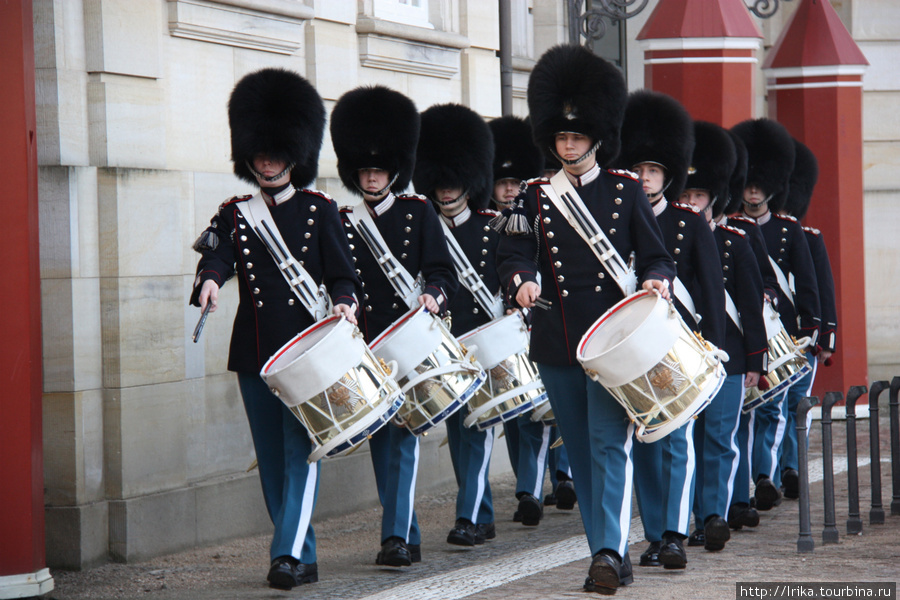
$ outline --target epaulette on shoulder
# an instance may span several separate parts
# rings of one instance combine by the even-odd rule
[[[484,216],[495,217],[501,214],[500,212],[487,208],[482,209],[477,209],[477,213]]]
[[[745,230],[725,224],[721,225],[717,225],[722,229],[734,233],[742,237],[746,236]]]
[[[639,178],[637,174],[629,170],[623,169],[607,169],[608,173],[619,176],[631,179],[635,181],[639,181]]]
[[[253,197],[252,193],[247,195],[234,196],[227,200],[221,203],[219,207],[217,212],[221,212],[221,210],[230,205],[239,202],[248,200]]]
[[[526,183],[528,185],[542,185],[550,182],[549,178],[543,177],[537,177],[527,180]]]
[[[728,219],[730,221],[738,221],[749,224],[754,225],[758,225],[755,221],[745,216],[741,215],[729,216]]]
[[[821,235],[821,231],[819,229],[807,226],[804,226],[803,229],[805,231],[816,236],[820,236]]]
[[[312,189],[303,189],[302,192],[321,197],[329,203],[333,202],[333,198],[328,194],[320,190]]]
[[[699,214],[700,210],[692,205],[679,202],[673,202],[669,204],[672,206],[672,207],[691,212],[695,214]]]
[[[790,221],[795,223],[798,222],[796,218],[792,216],[788,215],[780,214],[776,213],[773,215],[777,218],[784,220]]]
[[[428,202],[428,198],[423,195],[415,193],[411,193],[407,194],[401,194],[396,196],[397,199],[411,201],[417,201],[421,202],[426,203]]]
[[[351,205],[344,205],[339,207],[339,212],[342,213],[350,213],[352,212],[354,207]]]

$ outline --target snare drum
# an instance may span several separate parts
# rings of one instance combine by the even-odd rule
[[[528,328],[520,313],[516,312],[496,319],[460,337],[459,341],[472,350],[477,360],[487,370],[487,380],[468,404],[469,413],[464,420],[464,425],[483,431],[519,415],[548,400],[536,367],[527,357],[529,339]]]
[[[415,435],[424,434],[463,406],[485,382],[486,374],[472,352],[463,347],[452,335],[440,319],[423,307],[411,310],[386,329],[371,345],[372,352],[384,361],[393,361],[397,363],[396,377],[406,398],[397,415],[399,421]]]
[[[557,424],[556,419],[549,401],[538,405],[534,410],[531,416],[531,422],[541,422],[545,425],[554,426]]]
[[[742,409],[744,414],[769,402],[777,399],[789,388],[812,370],[802,350],[811,343],[808,337],[795,341],[787,332],[781,322],[779,315],[767,300],[762,307],[768,342],[768,373],[762,377],[768,382],[768,388],[763,391],[756,386],[747,389]]]
[[[577,348],[577,357],[590,377],[602,384],[625,409],[638,428],[636,434],[639,441],[652,442],[665,437],[704,409],[719,390],[726,376],[722,361],[727,359],[727,355],[689,329],[670,302],[649,291],[641,291],[620,301],[596,321],[583,336]]]
[[[392,368],[376,357],[367,346],[360,331],[342,317],[334,316],[310,326],[288,342],[265,363],[260,374],[272,391],[304,425],[315,446],[307,459],[311,462],[349,452],[392,419],[403,404],[402,390],[391,375]]]

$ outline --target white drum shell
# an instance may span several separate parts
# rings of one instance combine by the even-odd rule
[[[479,363],[486,369],[491,369],[510,357],[527,351],[529,340],[528,330],[520,313],[514,313],[496,319],[460,337],[459,341],[471,349]]]
[[[669,351],[679,337],[681,329],[677,313],[670,314],[670,303],[655,294],[640,294],[626,298],[601,316],[584,335],[579,345],[579,360],[585,368],[596,372],[598,381],[608,388],[621,386],[643,375],[657,364]],[[602,335],[594,335],[603,325]]]
[[[419,307],[409,311],[396,321],[371,343],[371,348],[375,355],[386,362],[397,361],[397,372],[392,374],[398,381],[411,373],[442,344],[442,333],[436,322],[438,318],[424,307]]]

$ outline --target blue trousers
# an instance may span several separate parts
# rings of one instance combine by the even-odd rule
[[[796,412],[800,398],[811,395],[812,389],[817,371],[817,359],[811,352],[807,352],[806,356],[812,368],[811,372],[794,384],[787,392],[787,400],[784,404],[784,415],[786,422],[786,430],[782,447],[781,470],[792,469],[798,469],[798,452],[797,447],[798,441],[796,426]],[[812,421],[811,411],[807,416],[806,428],[808,432]]]
[[[732,498],[732,504],[736,503],[749,504],[750,494],[749,488],[752,469],[752,450],[754,445],[755,419],[755,410],[749,413],[740,415],[739,427],[736,440],[739,456],[738,469],[735,477]]]
[[[549,447],[552,442],[553,428],[542,423],[531,421],[531,411],[505,422],[506,442],[511,464],[517,479],[516,491],[517,495],[524,493],[530,494],[541,500],[545,469],[548,463]]]
[[[752,466],[753,480],[757,481],[761,476],[769,477],[777,488],[781,486],[781,475],[779,466],[781,445],[786,431],[786,420],[784,414],[785,393],[779,398],[754,409],[754,442],[752,452]]]
[[[308,464],[307,460],[312,448],[310,437],[301,423],[271,391],[258,375],[238,373],[238,381],[255,448],[263,494],[268,513],[275,527],[270,549],[270,557],[291,556],[306,564],[316,563],[316,544],[314,530],[310,523],[317,499],[319,479],[319,463]]]
[[[695,505],[695,512],[698,528],[702,528],[706,519],[714,515],[725,518],[732,499],[734,484],[738,470],[739,457],[737,437],[744,394],[744,374],[728,375],[717,394],[706,409],[699,415],[694,433],[697,452],[697,471]]]
[[[681,427],[660,440],[650,443],[635,442],[633,451],[634,465],[634,486],[646,539],[651,542],[661,540],[664,532],[670,531],[687,536],[693,502],[695,466],[694,432],[695,420],[691,419]]]
[[[398,537],[410,544],[421,544],[421,536],[414,509],[414,498],[419,456],[419,440],[407,428],[388,423],[373,434],[369,441],[379,498],[383,508],[381,539],[381,543],[392,537]]]
[[[446,419],[446,424],[451,458],[458,487],[456,506],[456,518],[464,518],[474,523],[492,523],[494,519],[491,491],[488,479],[490,461],[494,438],[493,428],[486,431],[479,431],[475,428],[464,427],[466,409],[462,408]]]
[[[567,452],[565,445],[552,448],[552,446],[560,437],[557,427],[552,427],[550,442],[551,448],[548,455],[548,467],[550,475],[551,487],[555,490],[560,480],[560,475],[565,475],[564,479],[572,479],[572,475]]]
[[[612,550],[624,557],[628,550],[628,536],[630,525],[633,466],[632,455],[634,426],[628,419],[624,409],[600,384],[590,379],[579,365],[557,366],[538,364],[538,368],[567,448],[581,516],[592,555],[604,549]]]

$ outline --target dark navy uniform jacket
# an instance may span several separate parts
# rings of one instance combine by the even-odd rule
[[[423,292],[432,295],[438,303],[441,313],[446,311],[449,299],[453,297],[458,287],[458,282],[437,214],[425,197],[413,194],[397,196],[390,194],[377,205],[382,208],[389,207],[381,214],[373,213],[373,220],[393,255],[409,272],[414,279],[420,272],[424,280]],[[410,309],[396,292],[361,236],[356,232],[347,216],[351,208],[341,208],[341,216],[345,235],[350,247],[357,274],[362,282],[364,308],[360,320],[359,327],[369,344],[390,325]]]
[[[764,291],[777,306],[780,296],[780,288],[777,277],[771,265],[765,239],[758,224],[754,219],[741,215],[727,217],[727,224],[741,229],[744,233],[757,260],[758,267],[763,280]]]
[[[725,289],[731,297],[740,316],[743,333],[726,313],[726,339],[723,348],[729,355],[730,359],[724,366],[728,375],[742,374],[751,371],[765,373],[767,368],[767,355],[768,343],[762,311],[764,298],[763,280],[755,257],[745,233],[742,229],[725,225],[718,225],[714,232],[722,266],[722,275]]]
[[[246,373],[258,373],[270,356],[296,335],[314,323],[314,319],[293,293],[263,243],[250,227],[241,213],[243,202],[252,196],[233,197],[221,205],[203,236],[218,240],[215,248],[203,247],[190,303],[199,307],[199,293],[205,280],[211,279],[221,286],[237,272],[240,300],[233,326],[228,363],[228,370]],[[324,193],[303,189],[284,202],[268,208],[290,252],[303,266],[317,284],[325,283],[334,304],[356,305],[359,282],[353,270],[350,252],[343,234],[336,204]]]
[[[576,350],[581,337],[601,315],[625,296],[584,241],[539,188],[549,180],[539,179],[530,181],[525,194],[525,209],[534,230],[532,234],[515,236],[502,235],[498,249],[498,270],[510,304],[516,306],[515,298],[521,285],[529,281],[536,282],[538,272],[541,276],[541,297],[553,303],[550,310],[533,310],[530,358],[537,362],[553,365],[577,365]],[[625,172],[601,170],[594,180],[590,180],[593,170],[582,176],[583,185],[575,186],[585,205],[623,259],[627,261],[633,251],[636,255],[636,268],[639,284],[647,279],[660,279],[670,284],[675,274],[675,267],[665,248],[658,225],[640,183]]]
[[[662,233],[665,244],[676,266],[676,274],[690,294],[696,309],[702,318],[699,324],[684,306],[672,295],[674,302],[686,324],[694,331],[700,331],[704,338],[720,348],[725,340],[724,288],[721,275],[722,269],[718,254],[714,251],[715,241],[712,231],[704,218],[687,205],[679,203],[669,203],[657,217],[657,222]]]
[[[496,253],[500,237],[488,224],[499,213],[489,210],[472,211],[468,209],[453,219],[441,217],[451,229],[452,234],[489,291],[496,295],[500,290],[500,282],[496,267],[497,261]],[[452,319],[451,333],[455,336],[461,336],[491,321],[493,317],[476,301],[474,295],[460,283],[459,288],[449,304],[449,309]]]
[[[836,348],[837,318],[836,303],[833,275],[824,240],[819,230],[811,227],[803,227],[809,247],[816,273],[820,303],[821,315],[819,345],[826,350],[834,352]]]
[[[808,244],[799,223],[794,217],[768,213],[772,217],[761,224],[760,228],[766,241],[767,250],[789,281],[792,274],[794,278],[793,303],[783,297],[779,302],[778,308],[781,318],[787,332],[795,337],[809,336],[816,342],[820,317],[820,308],[816,275]]]

